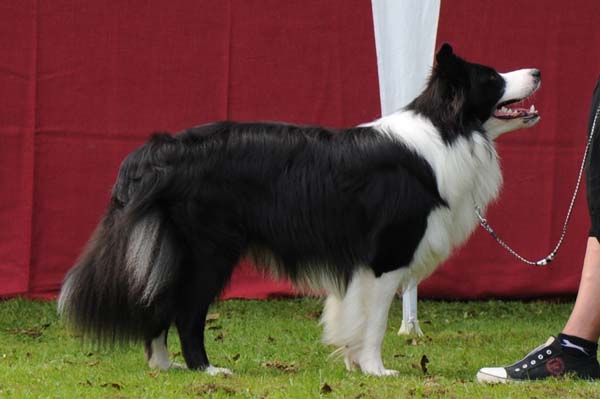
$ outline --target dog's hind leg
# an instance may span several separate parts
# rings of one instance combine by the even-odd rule
[[[204,336],[205,320],[209,304],[199,306],[194,314],[185,316],[181,315],[176,320],[176,324],[180,337],[183,356],[189,369],[205,371],[208,375],[225,374],[232,374],[231,370],[224,368],[213,367],[209,362],[204,343]]]
[[[151,369],[167,370],[171,368],[184,368],[184,366],[178,363],[172,362],[170,359],[167,344],[168,326],[165,330],[161,331],[159,335],[146,340],[145,341],[145,351],[149,366]]]
[[[364,374],[382,376],[398,374],[397,370],[390,370],[385,368],[383,364],[381,353],[383,339],[386,329],[389,310],[396,292],[404,276],[409,269],[403,268],[391,272],[385,273],[369,282],[365,282],[369,285],[366,290],[365,303],[366,318],[360,351],[357,356],[357,362]]]
[[[202,302],[196,302],[196,306],[183,309],[177,316],[175,322],[180,338],[183,356],[189,369],[205,371],[208,375],[225,374],[233,374],[229,369],[215,367],[210,364],[205,347],[205,326],[208,309],[212,301],[209,297],[206,292],[202,293],[198,292],[198,296],[202,297]],[[212,297],[214,299],[220,290],[217,290]],[[205,287],[198,287],[199,291]]]
[[[206,251],[202,248],[204,243],[198,242],[194,252],[194,260],[190,266],[191,270],[182,284],[178,299],[179,303],[175,323],[179,334],[183,356],[189,369],[202,370],[211,375],[220,374],[231,374],[231,370],[211,366],[206,351],[204,342],[206,318],[209,307],[221,292],[230,279],[233,270],[239,259],[238,251],[226,251],[223,247],[212,242],[206,245]],[[219,254],[215,253],[215,248],[219,248]]]

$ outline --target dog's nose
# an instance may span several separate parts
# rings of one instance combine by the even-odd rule
[[[541,71],[537,69],[533,69],[531,73],[534,78],[539,81],[540,79],[541,81]]]

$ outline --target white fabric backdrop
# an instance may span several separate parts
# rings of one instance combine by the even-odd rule
[[[440,0],[372,0],[373,15],[376,45],[382,115],[387,115],[408,104],[423,89],[432,64],[436,38],[440,5]]]

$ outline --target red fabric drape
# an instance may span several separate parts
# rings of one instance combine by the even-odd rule
[[[0,227],[0,296],[54,294],[102,214],[121,159],[155,130],[172,131],[218,119],[274,120],[344,126],[371,120],[379,115],[376,61],[370,1],[366,0],[307,1],[297,2],[232,0],[215,2],[183,0],[163,4],[138,1],[123,3],[26,0],[0,3]],[[499,139],[506,184],[499,202],[490,209],[488,217],[502,235],[529,257],[545,255],[558,238],[584,146],[589,99],[600,68],[599,2],[582,0],[562,1],[490,2],[463,0],[442,2],[437,41],[449,41],[465,58],[496,66],[500,71],[532,66],[542,69],[544,84],[534,100],[543,120],[535,127]],[[583,194],[578,200],[568,237],[556,261],[547,270],[524,267],[499,248],[485,232],[479,230],[469,243],[420,287],[421,296],[452,298],[570,294],[576,290],[588,226]],[[246,265],[238,270],[226,296],[258,297],[289,293],[289,285],[262,280]]]
[[[0,201],[0,295],[55,293],[67,269],[72,265],[105,208],[119,164],[125,155],[156,130],[174,131],[215,120],[279,120],[347,127],[379,116],[377,70],[370,1],[359,0],[283,2],[272,0],[187,1],[162,2],[80,2],[69,0],[0,2],[0,88],[0,175],[2,191]],[[262,280],[245,264],[236,275],[227,295],[256,297],[289,292],[289,285]]]

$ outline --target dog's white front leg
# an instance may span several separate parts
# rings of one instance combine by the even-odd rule
[[[358,362],[361,369],[364,374],[382,376],[398,374],[397,370],[389,370],[384,367],[381,354],[382,344],[387,325],[387,320],[390,306],[402,279],[408,269],[401,269],[386,273],[375,279],[366,297],[366,307],[367,317],[361,349],[358,355]]]
[[[332,355],[343,355],[346,368],[350,371],[355,369],[357,365],[357,356],[363,343],[364,332],[367,316],[367,298],[372,289],[372,284],[375,278],[371,270],[359,269],[354,274],[346,292],[342,299],[330,294],[326,301],[321,322],[324,327],[323,341],[338,348]]]

